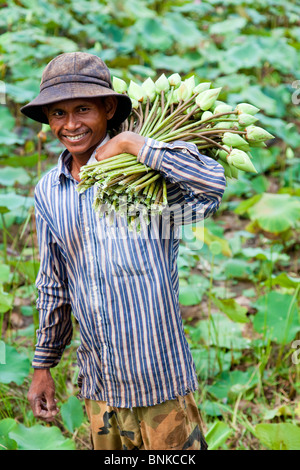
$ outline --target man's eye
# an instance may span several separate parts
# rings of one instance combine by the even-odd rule
[[[84,112],[88,110],[88,108],[86,107],[81,107],[78,109],[82,112]]]
[[[53,116],[63,116],[63,114],[64,114],[62,110],[58,110],[54,111],[50,114]]]

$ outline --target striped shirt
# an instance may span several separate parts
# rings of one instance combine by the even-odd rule
[[[66,149],[58,159],[58,165],[47,173],[38,183],[35,190],[36,225],[40,252],[40,267],[36,282],[38,293],[37,306],[40,317],[36,348],[33,363],[33,368],[50,368],[58,364],[65,348],[72,340],[72,312],[78,322],[80,334],[80,345],[77,351],[79,370],[78,380],[81,396],[89,399],[105,401],[111,406],[120,407],[149,406],[195,391],[198,385],[194,363],[184,331],[179,306],[179,280],[176,264],[180,240],[175,234],[176,225],[174,217],[170,217],[168,234],[164,237],[162,227],[162,216],[154,216],[148,228],[156,227],[151,236],[143,236],[129,230],[121,216],[114,217],[113,224],[106,214],[99,216],[92,207],[97,187],[93,186],[81,195],[76,189],[77,183],[69,171],[71,156]],[[147,138],[137,158],[140,162],[160,172],[166,178],[169,204],[178,214],[179,208],[188,207],[187,216],[189,222],[211,216],[218,208],[225,188],[224,168],[214,160],[200,154],[195,145],[179,141],[167,144]]]

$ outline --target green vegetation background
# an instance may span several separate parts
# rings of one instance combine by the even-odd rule
[[[60,147],[48,131],[45,143],[39,137],[40,125],[24,118],[19,108],[38,94],[42,69],[55,56],[63,52],[86,51],[99,55],[120,79],[142,81],[149,76],[154,80],[162,73],[179,72],[184,78],[195,75],[198,82],[211,80],[214,87],[223,87],[219,99],[229,103],[248,102],[260,108],[260,124],[277,137],[267,148],[257,148],[253,156],[258,175],[241,175],[238,180],[228,180],[225,196],[218,213],[205,224],[205,228],[192,236],[188,229],[184,231],[179,255],[180,299],[187,337],[191,346],[199,377],[200,388],[196,398],[204,419],[206,436],[210,449],[300,449],[299,299],[300,133],[300,1],[268,0],[185,0],[163,1],[146,0],[80,1],[9,0],[0,2],[0,221],[1,228],[0,263],[0,449],[90,449],[88,424],[82,404],[76,397],[76,349],[79,340],[76,324],[74,338],[60,365],[53,370],[61,411],[58,421],[49,427],[35,421],[26,399],[31,376],[30,362],[33,354],[38,317],[35,307],[36,292],[34,283],[39,263],[33,209],[33,189],[42,175],[56,164]]]

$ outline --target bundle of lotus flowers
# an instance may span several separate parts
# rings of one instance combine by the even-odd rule
[[[240,172],[256,172],[250,152],[252,147],[266,147],[265,142],[273,137],[270,133],[254,124],[259,120],[255,115],[261,110],[249,103],[239,103],[234,108],[225,102],[217,100],[222,88],[211,88],[211,82],[204,82],[196,85],[194,76],[182,81],[180,74],[175,73],[168,77],[163,74],[154,82],[150,77],[140,85],[133,81],[127,86],[126,81],[113,77],[113,86],[116,92],[127,94],[132,100],[132,113],[122,125],[121,131],[129,130],[145,137],[150,137],[159,141],[168,142],[179,140],[194,143],[200,152],[218,161],[224,168],[226,178],[238,178]],[[128,154],[122,154],[81,168],[80,176],[81,180],[77,187],[79,193],[96,184],[98,188],[94,202],[94,209],[99,210],[105,205],[122,214],[125,204],[138,205],[147,211],[154,208],[160,213],[168,204],[166,182],[161,174],[138,162],[136,157]],[[135,215],[129,215],[130,223],[134,223]]]

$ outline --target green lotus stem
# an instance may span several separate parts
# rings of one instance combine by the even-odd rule
[[[209,130],[202,132],[201,131],[201,135],[212,134],[216,133],[215,134],[227,132],[243,135],[247,134],[246,133],[245,131],[241,131],[232,129],[209,129]]]
[[[201,127],[205,127],[205,124],[210,121],[214,121],[216,117],[217,118],[222,117],[222,116],[232,114],[236,114],[237,116],[238,112],[236,111],[227,111],[229,112],[220,113],[213,115],[205,119],[200,123],[204,125]]]
[[[160,188],[159,186],[158,190],[155,200],[154,204],[158,204],[160,201],[163,194],[163,188],[160,184]]]
[[[208,142],[209,142],[215,147],[217,147],[223,150],[227,151],[226,148],[225,148],[221,145],[215,141],[205,136],[204,137],[201,133],[201,140],[202,138]]]
[[[155,171],[151,171],[147,173],[147,174],[140,178],[136,181],[129,185],[128,188],[129,190],[133,189],[137,186],[144,182],[149,180],[150,178],[156,174],[156,172]]]
[[[155,113],[157,109],[159,100],[159,96],[157,96],[155,100],[151,110],[140,131],[141,136],[142,135],[145,135],[147,130],[149,126],[152,122],[152,120],[155,116]]]
[[[192,123],[187,125],[182,127],[183,128],[175,129],[177,130],[173,132],[169,132],[159,136],[162,141],[164,141],[165,138],[172,138],[174,141],[174,137],[181,134],[185,131],[191,129],[196,129],[195,122]],[[199,121],[198,121],[199,123],[201,122]]]
[[[175,131],[179,126],[185,122],[190,119],[190,117],[194,115],[196,110],[197,112],[199,109],[197,105],[180,121],[182,122],[180,122],[173,127],[173,131]]]
[[[161,181],[157,180],[159,181],[156,181],[154,189],[150,199],[149,204],[153,203],[150,201],[153,201],[154,202],[156,198],[158,192],[161,185]]]
[[[129,168],[133,166],[134,165],[134,161],[131,161],[122,163],[118,164],[115,164],[111,166],[108,166],[104,168],[99,169],[98,176],[100,176],[103,174],[105,175],[107,172],[107,170],[112,171],[112,170],[116,170],[120,168]],[[135,159],[135,164],[136,162],[136,157]]]
[[[122,175],[119,182],[118,181],[118,186],[122,186],[127,185],[127,184],[135,181],[139,179],[140,178],[140,174],[139,173],[137,174],[133,174],[129,176],[124,176],[122,173]]]
[[[145,187],[143,193],[142,193],[145,198],[145,200],[147,199],[147,195],[149,190],[151,186],[152,185],[149,185]]]
[[[138,191],[151,183],[155,181],[161,177],[161,174],[159,173],[154,176],[149,180],[139,185],[134,187],[134,191]]]
[[[125,178],[123,178],[121,179],[118,184],[123,186],[124,185],[129,184],[127,183],[132,182],[138,180],[140,176],[138,175],[140,174],[134,174],[129,176]]]
[[[147,101],[145,111],[144,118],[144,122],[146,122],[148,118],[150,105],[150,101],[149,97],[147,97]],[[141,130],[140,131],[141,133]]]
[[[118,177],[111,179],[113,180],[108,180],[107,182],[105,181],[103,185],[100,186],[103,188],[105,188],[110,187],[118,183],[123,177],[123,175]]]
[[[151,199],[154,191],[155,190],[156,182],[153,182],[149,187],[148,193],[147,194],[146,201],[148,201],[148,203]]]
[[[173,129],[174,124],[176,124],[182,120],[182,116],[178,116],[177,119],[175,116],[174,119],[170,123],[166,125],[159,131],[155,131],[155,135],[152,137],[159,139],[160,135],[164,135],[168,130]]]
[[[166,206],[168,205],[167,192],[167,186],[165,178],[163,178],[163,202]]]
[[[131,169],[133,170],[127,171],[123,173],[125,176],[133,174],[141,173],[150,171],[149,167],[146,167],[143,165],[141,163],[141,166],[135,168]],[[142,166],[143,166],[145,167],[143,168]]]
[[[171,91],[168,97],[168,99],[166,105],[161,107],[162,110],[161,115],[157,123],[157,126],[159,126],[163,120],[167,111],[169,108],[170,103],[173,96],[174,88],[172,85],[171,90]],[[147,136],[150,137],[150,135]],[[163,91],[162,92],[163,94]]]
[[[162,127],[165,128],[165,125],[170,124],[168,123],[173,122],[174,117],[179,114],[181,113],[188,108],[190,104],[193,100],[197,94],[194,94],[192,97],[185,101],[181,104],[179,104],[175,110],[170,115],[165,118],[164,122],[160,123],[160,125],[156,127],[155,128],[155,132],[156,132],[162,128]]]

